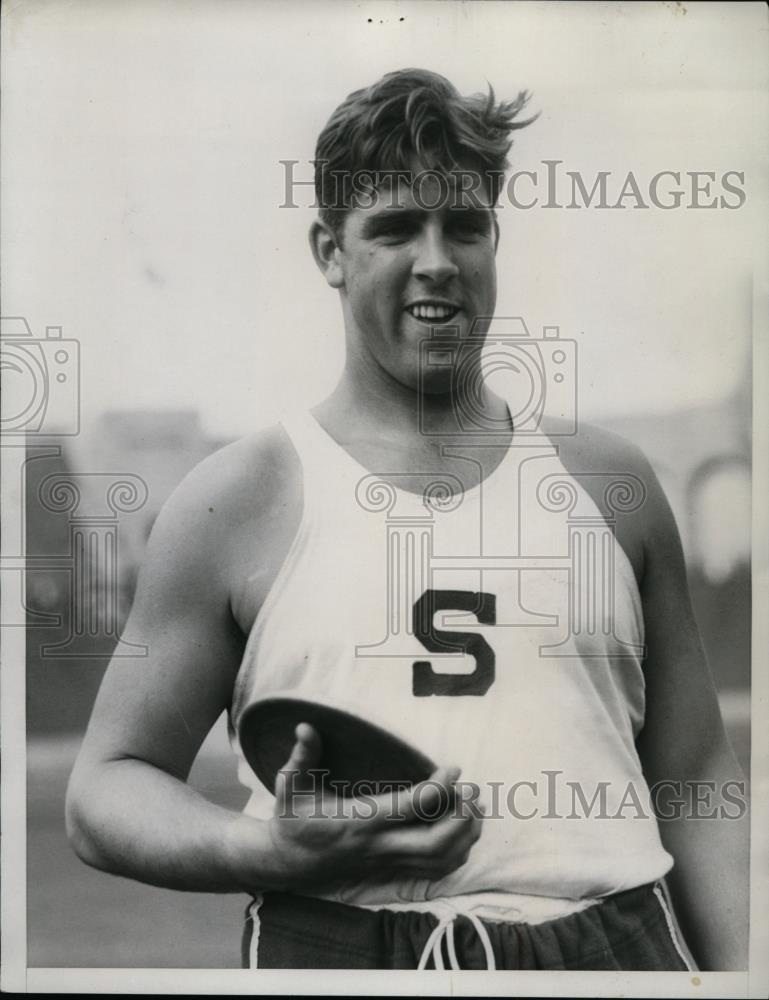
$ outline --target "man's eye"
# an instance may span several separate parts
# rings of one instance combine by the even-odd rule
[[[383,238],[390,239],[406,239],[410,235],[411,229],[406,223],[391,223],[380,228],[378,235]]]
[[[451,228],[455,234],[464,239],[472,239],[479,238],[487,234],[488,227],[485,221],[467,218],[454,221]]]

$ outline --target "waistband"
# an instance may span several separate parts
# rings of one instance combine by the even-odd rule
[[[251,924],[248,966],[256,967],[260,924],[290,933],[299,941],[305,938],[308,951],[326,942],[330,948],[337,942],[345,942],[352,952],[381,951],[383,941],[396,946],[404,953],[410,951],[413,964],[389,966],[407,968],[461,969],[460,954],[469,955],[473,967],[498,968],[498,955],[505,968],[591,968],[592,961],[652,933],[658,940],[664,938],[674,964],[666,967],[695,970],[694,964],[678,932],[662,883],[654,882],[615,894],[581,912],[533,925],[511,922],[488,922],[462,909],[462,896],[450,904],[443,900],[440,914],[411,911],[370,910],[342,903],[284,893],[269,893],[255,897],[247,912]]]

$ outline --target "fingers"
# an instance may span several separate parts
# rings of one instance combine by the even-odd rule
[[[479,839],[482,831],[482,819],[474,816],[457,816],[449,814],[432,824],[414,824],[407,826],[400,825],[388,830],[382,831],[378,836],[378,846],[384,854],[398,855],[420,859],[468,849]]]
[[[376,839],[377,852],[386,867],[424,878],[435,879],[444,877],[465,864],[482,831],[483,818],[475,815],[456,815],[451,812],[432,824],[418,823],[393,825],[391,829],[380,831]]]
[[[289,760],[284,768],[288,770],[296,770],[304,772],[308,770],[319,766],[322,749],[322,743],[319,735],[312,725],[305,723],[301,723],[296,727],[295,734],[296,740]]]
[[[459,778],[461,771],[459,767],[439,767],[428,779],[414,786],[402,789],[398,792],[394,801],[388,796],[377,796],[383,806],[377,813],[384,819],[393,815],[401,817],[408,823],[417,820],[435,820],[446,812],[454,798],[454,784]]]
[[[289,759],[276,776],[275,793],[280,805],[288,805],[286,798],[295,793],[315,790],[314,777],[308,772],[319,767],[322,753],[322,742],[318,733],[310,724],[300,722],[295,731],[295,742]]]
[[[432,879],[443,877],[465,864],[475,843],[479,838],[482,827],[482,820],[448,817],[433,826],[403,828],[399,831],[380,835],[379,848],[386,852],[389,863],[393,868]]]
[[[457,767],[439,768],[427,780],[413,787],[377,796],[343,799],[326,797],[315,781],[321,757],[322,741],[311,725],[301,724],[296,730],[294,744],[289,759],[276,778],[276,816],[285,837],[302,863],[317,875],[332,879],[337,871],[343,870],[348,878],[354,872],[382,877],[387,873],[401,872],[429,879],[440,879],[464,864],[481,833],[483,818],[476,810],[464,808],[464,801],[455,787],[460,771]],[[306,821],[289,825],[281,821],[289,815]],[[309,790],[311,795],[297,794]]]

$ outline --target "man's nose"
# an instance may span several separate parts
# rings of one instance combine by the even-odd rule
[[[418,244],[413,268],[415,276],[440,284],[457,275],[459,270],[451,254],[451,248],[442,233],[430,228],[423,235]]]

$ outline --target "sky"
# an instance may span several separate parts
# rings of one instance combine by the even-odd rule
[[[343,364],[343,334],[337,293],[327,287],[310,257],[306,234],[313,215],[308,187],[297,190],[297,208],[285,208],[285,159],[298,160],[296,176],[308,180],[316,136],[343,97],[396,67],[421,66],[443,73],[463,92],[483,91],[489,81],[503,98],[528,88],[538,121],[516,136],[512,169],[534,171],[544,200],[545,160],[560,160],[561,172],[578,170],[590,188],[598,171],[608,171],[609,201],[615,201],[630,171],[647,203],[650,179],[662,170],[681,172],[684,207],[611,210],[501,207],[497,315],[523,317],[533,338],[549,325],[576,343],[579,407],[585,417],[669,410],[727,396],[739,380],[750,357],[751,309],[764,259],[760,241],[767,212],[767,16],[762,4],[378,3],[97,0],[39,0],[3,8],[3,316],[25,316],[37,339],[52,325],[80,342],[81,425],[92,428],[106,409],[197,408],[209,433],[229,437],[259,428],[292,407],[312,405],[332,389]],[[739,201],[722,187],[724,173],[744,192],[739,208],[693,209],[689,171],[714,172],[713,195]],[[518,200],[530,196],[523,177]]]

